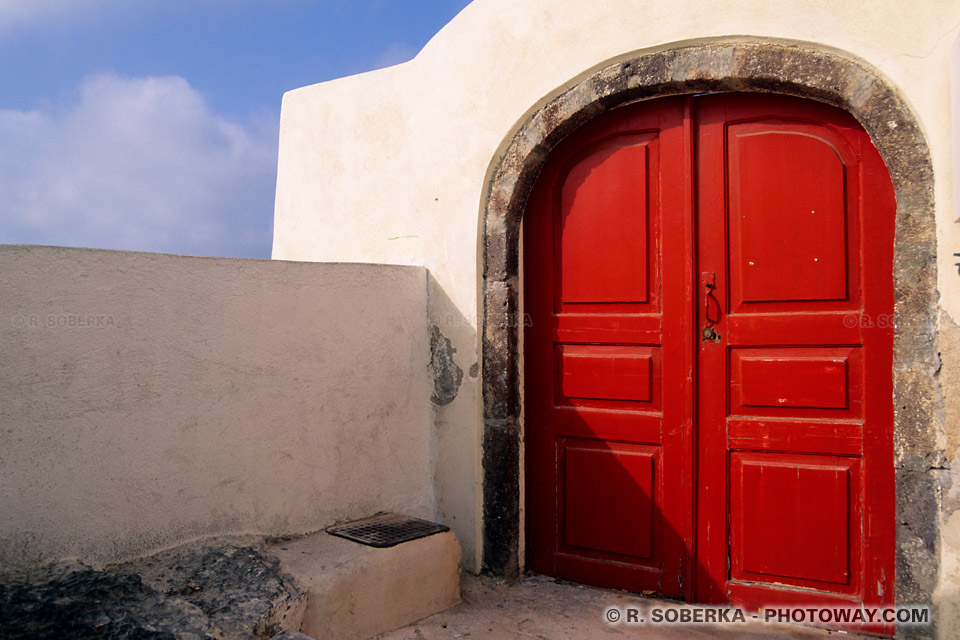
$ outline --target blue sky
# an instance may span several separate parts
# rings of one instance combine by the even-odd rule
[[[0,153],[0,243],[46,244],[206,255],[267,258],[270,254],[280,100],[285,90],[407,61],[469,2],[463,0],[0,0]]]

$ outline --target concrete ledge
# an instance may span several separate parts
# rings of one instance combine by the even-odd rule
[[[301,631],[319,640],[363,640],[380,633],[398,628],[460,603],[460,579],[461,549],[454,532],[448,531],[386,548],[370,547],[321,532],[291,541],[271,545],[269,551],[280,560],[283,572],[292,575],[308,593]]]

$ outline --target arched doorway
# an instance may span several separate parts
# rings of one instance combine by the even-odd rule
[[[596,585],[757,608],[781,605],[884,606],[893,602],[895,512],[892,385],[894,193],[886,168],[864,129],[847,113],[814,101],[763,94],[719,94],[645,101],[609,111],[579,128],[552,151],[533,188],[524,218],[524,390],[527,567],[534,571]]]
[[[741,40],[663,47],[655,51],[631,54],[602,65],[572,81],[522,119],[491,163],[489,188],[481,206],[481,294],[483,311],[481,325],[483,566],[484,572],[510,578],[520,569],[521,455],[520,307],[519,250],[520,224],[534,183],[550,150],[580,125],[617,106],[654,97],[715,92],[772,92],[814,99],[845,109],[863,125],[885,162],[896,191],[897,211],[894,254],[895,314],[893,374],[894,390],[894,447],[897,501],[896,602],[932,604],[939,571],[937,481],[929,461],[937,457],[937,420],[943,404],[935,377],[938,367],[936,344],[936,253],[932,167],[925,140],[912,113],[896,90],[876,70],[851,58],[805,43],[768,40],[763,42]]]

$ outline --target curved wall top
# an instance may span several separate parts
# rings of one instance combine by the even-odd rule
[[[468,219],[473,234],[490,163],[525,115],[603,63],[641,51],[726,38],[788,39],[816,44],[858,58],[886,76],[900,90],[927,134],[938,177],[938,201],[950,202],[951,164],[949,52],[960,26],[960,0],[922,0],[906,9],[900,0],[823,1],[715,0],[609,0],[599,4],[572,0],[474,0],[424,47],[416,59],[398,66],[294,90],[284,95],[273,255],[277,259],[366,261],[424,264],[430,267],[456,306],[470,318],[476,315],[476,296],[469,293],[475,279],[476,255],[466,257],[458,247],[454,261],[435,248],[450,241],[450,228],[460,229]],[[946,308],[960,320],[960,297],[942,287]],[[960,243],[960,233],[948,225],[940,233]]]

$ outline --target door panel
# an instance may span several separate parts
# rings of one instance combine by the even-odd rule
[[[852,347],[764,347],[751,348],[735,347],[730,349],[730,416],[754,416],[845,419],[860,418],[862,414],[862,384],[861,349]]]
[[[859,565],[855,560],[859,544],[859,528],[855,526],[858,519],[857,461],[851,458],[761,453],[736,452],[731,454],[731,578],[738,580],[775,583],[834,590],[851,584],[851,568]]]
[[[599,119],[572,135],[550,160],[531,195],[530,214],[524,222],[524,275],[527,294],[523,309],[533,319],[524,336],[524,355],[528,373],[524,390],[528,563],[532,570],[586,582],[635,590],[653,590],[672,596],[682,595],[692,530],[692,459],[687,455],[692,437],[692,390],[683,383],[692,367],[693,351],[689,339],[691,291],[685,282],[692,270],[691,243],[690,120],[686,100],[671,100],[668,109],[649,104],[629,108],[617,117]],[[669,276],[664,268],[663,255],[672,255]],[[668,214],[671,233],[662,233]]]
[[[566,170],[559,191],[558,223],[561,300],[564,305],[595,303],[643,303],[648,301],[648,257],[649,241],[647,231],[650,215],[647,196],[648,153],[656,151],[657,139],[649,134],[629,135],[623,134],[596,143]]]
[[[637,103],[600,116],[570,136],[551,155],[532,192],[524,225],[524,308],[533,321],[524,334],[524,412],[527,566],[532,570],[583,582],[753,608],[771,604],[891,604],[894,578],[894,483],[892,459],[892,255],[895,203],[888,173],[866,134],[849,115],[820,104],[782,97],[730,94]]]
[[[698,381],[698,599],[755,607],[805,598],[820,602],[891,604],[893,594],[892,334],[892,236],[895,207],[888,175],[865,133],[850,116],[821,105],[779,97],[709,96],[698,102],[698,269],[715,277],[714,287],[701,286],[700,324],[714,326],[721,339],[700,343]]]
[[[564,439],[559,440],[563,483],[561,490],[561,551],[601,557],[617,556],[639,560],[650,560],[653,555],[653,542],[658,517],[653,510],[656,477],[655,468],[658,447],[629,445],[621,443],[603,444],[593,440]],[[622,500],[632,505],[629,510],[622,509]]]
[[[855,184],[848,185],[845,177],[849,174],[839,151],[831,142],[834,137],[826,128],[805,123],[768,121],[733,124],[727,127],[729,175],[729,214],[731,293],[734,308],[743,311],[752,303],[847,300],[847,278],[849,268],[845,244],[848,224],[848,186],[855,190],[849,197],[856,197]]]
[[[561,376],[560,389],[562,397],[557,399],[558,405],[566,401],[603,400],[610,404],[632,401],[649,404],[651,409],[656,409],[659,403],[653,403],[654,397],[659,398],[660,384],[654,392],[653,379],[659,380],[659,375],[653,375],[653,368],[659,369],[659,360],[657,350],[649,347],[614,345],[559,345],[559,372]],[[585,402],[577,402],[582,406]]]

